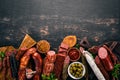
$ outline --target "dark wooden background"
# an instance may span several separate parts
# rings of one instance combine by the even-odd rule
[[[120,35],[119,37],[120,29],[120,8],[119,6],[120,0],[0,0],[0,46],[12,45],[16,48],[18,48],[26,33],[30,35],[31,37],[37,41],[42,40],[40,39],[45,39],[49,41],[51,45],[51,48],[58,48],[59,45],[63,38],[67,35],[76,35],[78,39],[78,43],[83,37],[88,37],[88,39],[92,45],[98,45],[108,41],[117,40],[115,41],[120,41]]]

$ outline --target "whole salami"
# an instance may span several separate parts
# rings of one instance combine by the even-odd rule
[[[109,75],[105,69],[102,63],[101,62],[100,58],[97,56],[95,58],[95,62],[98,67],[102,73],[106,80],[109,80],[110,79]]]
[[[98,53],[99,58],[102,60],[104,66],[107,71],[112,71],[113,69],[113,64],[107,51],[104,47],[100,47],[102,48],[99,48]]]

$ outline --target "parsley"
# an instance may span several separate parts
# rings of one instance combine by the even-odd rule
[[[80,44],[76,44],[75,47],[79,49],[80,48]]]
[[[0,58],[3,59],[5,57],[5,53],[4,52],[0,52]]]
[[[59,79],[55,78],[55,74],[51,73],[50,76],[45,76],[47,75],[42,74],[42,80],[57,80]]]
[[[114,67],[113,71],[112,72],[112,76],[116,78],[118,78],[120,75],[120,64],[116,64]]]

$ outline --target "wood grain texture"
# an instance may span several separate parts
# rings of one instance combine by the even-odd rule
[[[26,33],[30,35],[31,37],[37,41],[41,40],[42,39],[47,39],[50,43],[53,49],[54,48],[58,48],[59,45],[63,38],[67,35],[76,35],[79,41],[84,37],[88,37],[88,39],[91,43],[92,45],[96,44],[100,44],[104,42],[112,40],[116,40],[119,41],[120,39],[119,32],[120,34],[119,24],[120,26],[119,19],[120,15],[119,0],[111,0],[107,1],[101,0],[99,1],[93,0],[66,0],[23,0],[19,1],[13,0],[9,1],[5,0],[1,0],[0,3],[0,46],[11,45],[15,46],[17,48],[19,47]]]

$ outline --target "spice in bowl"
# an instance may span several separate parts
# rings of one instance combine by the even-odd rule
[[[81,54],[79,50],[80,49],[78,49],[74,47],[72,48],[70,48],[67,53],[70,58],[71,61],[75,61],[79,60]]]
[[[74,62],[70,64],[68,68],[68,73],[71,78],[76,79],[81,79],[85,74],[85,69],[84,65],[80,62]]]
[[[39,43],[38,41],[36,46],[38,51],[38,52],[43,53],[47,53],[50,49],[50,45],[48,41],[46,40],[40,40]]]

